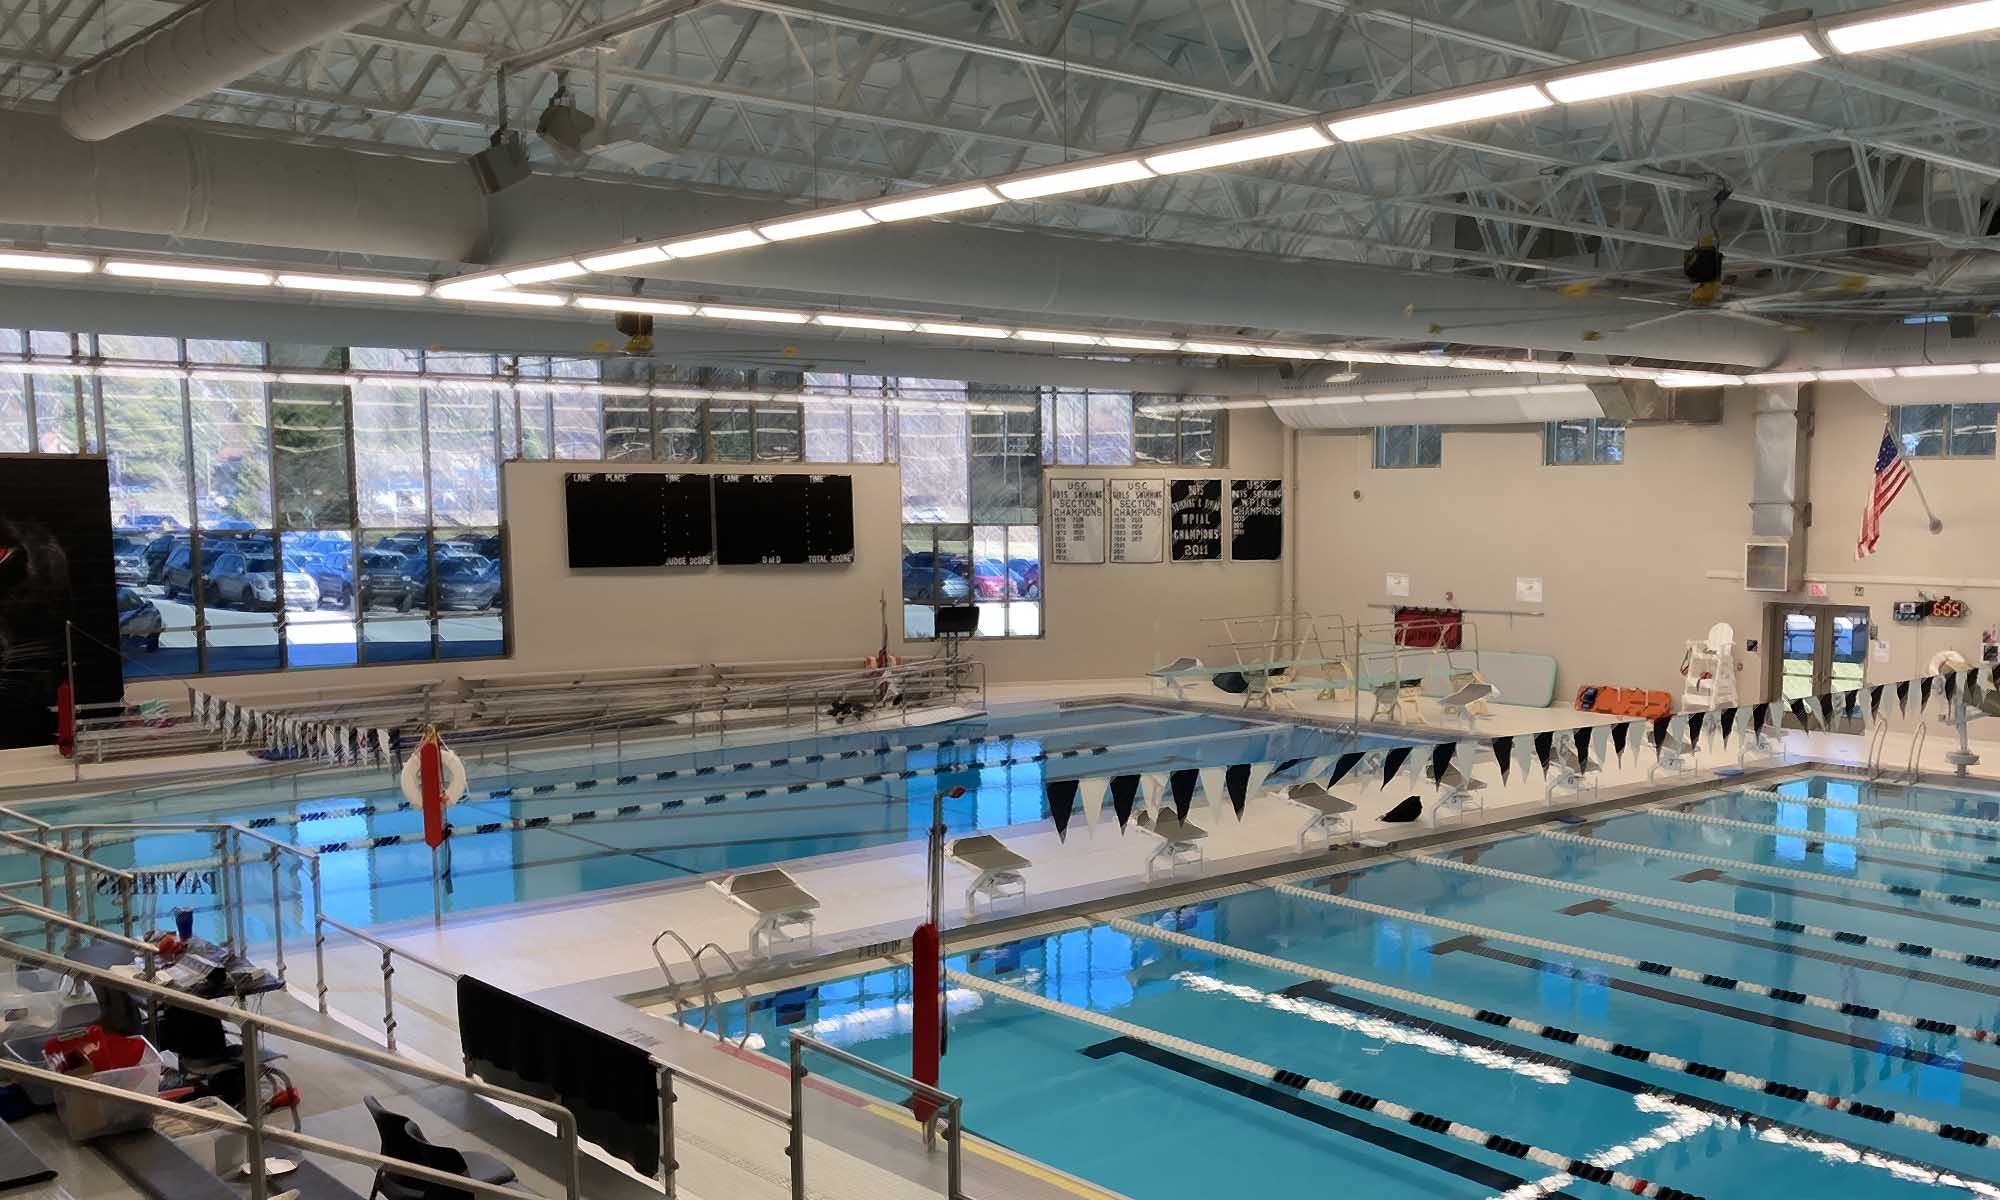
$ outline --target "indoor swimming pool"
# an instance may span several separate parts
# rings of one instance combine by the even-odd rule
[[[1709,1200],[1762,1197],[2000,1196],[2000,957],[2000,814],[1992,797],[1937,788],[1870,790],[1852,781],[1817,777],[1782,784],[1780,799],[1729,791],[1378,863],[1228,889],[1174,908],[1102,914],[1091,924],[981,949],[948,963],[949,1035],[941,1086],[964,1097],[970,1131],[1117,1192],[1157,1200],[1337,1193],[1379,1200],[1630,1193],[1633,1178]],[[776,1055],[794,1027],[886,1065],[909,1067],[908,975],[899,969],[776,992],[725,1014],[725,1029]]]
[[[952,836],[1045,819],[1044,777],[1109,772],[1321,754],[1377,741],[1286,722],[1109,703],[1062,707],[1043,704],[955,722],[671,754],[587,761],[577,751],[477,765],[466,801],[450,808],[450,883],[443,896],[445,912],[462,912],[874,847],[925,836],[935,795],[964,787],[945,807]],[[282,793],[290,781],[147,792],[143,799],[105,798],[36,804],[31,813],[44,821],[237,822],[292,844],[319,849],[327,914],[349,924],[369,926],[433,914],[432,853],[422,842],[422,814],[403,807],[401,794],[378,772],[361,787],[296,800]],[[99,848],[93,857],[115,866],[163,872],[214,856],[206,833],[161,833]],[[287,858],[279,882],[290,934],[312,923],[303,868]],[[255,871],[244,882],[253,939],[265,936],[271,913],[269,877]],[[0,854],[0,880],[27,878],[35,870],[30,856]],[[211,905],[199,894],[186,901],[207,922]]]

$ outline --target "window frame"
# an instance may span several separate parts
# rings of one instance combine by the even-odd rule
[[[1989,429],[2000,422],[2000,403],[1973,402],[1891,406],[1890,423],[1891,432],[1903,457],[1928,460],[1951,459],[1974,461],[1994,459],[2000,446],[1979,451],[1957,451],[1952,448],[1958,436],[1960,421],[1968,410],[1984,410],[1985,423]],[[1926,430],[1910,431],[1905,428],[1904,421],[1910,413],[1934,409],[1941,414],[1941,423],[1937,430],[1937,450],[1931,451],[1921,450],[1919,441],[1931,431]]]
[[[1408,423],[1404,424],[1377,426],[1371,430],[1372,462],[1373,469],[1427,469],[1441,467],[1444,426],[1430,423]],[[1389,434],[1393,430],[1410,430],[1411,462],[1388,462]],[[1430,462],[1423,461],[1424,429],[1436,430],[1437,457]]]
[[[1591,417],[1552,421],[1544,423],[1544,466],[1581,466],[1622,465],[1626,460],[1630,423],[1620,418]],[[1560,427],[1582,423],[1587,451],[1587,457],[1567,459],[1559,458],[1557,447]],[[1618,433],[1619,455],[1614,458],[1604,456],[1600,431],[1615,429]]]

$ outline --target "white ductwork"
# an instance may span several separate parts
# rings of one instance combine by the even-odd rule
[[[1392,424],[1509,425],[1602,416],[1605,412],[1598,393],[1601,386],[1545,377],[1471,375],[1457,379],[1426,379],[1412,385],[1408,379],[1375,379],[1378,390],[1354,392],[1368,399],[1342,398],[1310,402],[1273,393],[1270,407],[1284,425],[1304,431],[1336,431]]]
[[[210,0],[169,25],[116,52],[67,81],[56,99],[62,128],[78,139],[97,142],[169,113],[265,66],[393,7],[393,0]]]

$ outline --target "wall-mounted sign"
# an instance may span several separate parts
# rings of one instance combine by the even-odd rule
[[[1238,561],[1266,561],[1279,559],[1282,555],[1284,495],[1283,481],[1278,479],[1233,479],[1231,483],[1231,559]]]
[[[1408,597],[1410,593],[1410,576],[1406,573],[1385,573],[1385,593],[1393,597]]]
[[[1050,561],[1059,564],[1100,564],[1105,561],[1106,481],[1101,478],[1050,478],[1049,506]]]
[[[1156,478],[1114,479],[1109,481],[1109,558],[1112,563],[1157,563],[1162,561],[1165,524],[1166,496],[1164,482]]]
[[[1218,561],[1222,555],[1222,496],[1221,479],[1174,479],[1170,486],[1171,520],[1171,560],[1175,562]]]

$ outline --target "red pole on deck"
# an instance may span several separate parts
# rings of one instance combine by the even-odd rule
[[[961,798],[966,790],[961,785],[933,793],[933,822],[929,833],[928,856],[929,878],[928,921],[917,928],[912,939],[912,1078],[933,1087],[939,1083],[943,1040],[944,999],[941,948],[941,893],[945,835],[944,800]],[[913,1096],[910,1104],[919,1121],[928,1125],[937,1110],[935,1103]]]
[[[62,757],[73,758],[76,746],[76,718],[73,685],[66,680],[58,686],[56,698],[57,703],[58,731],[57,744]]]

